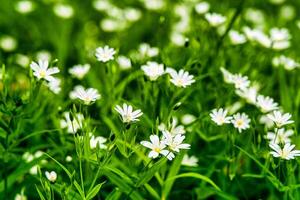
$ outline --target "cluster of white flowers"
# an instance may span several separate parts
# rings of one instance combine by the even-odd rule
[[[212,27],[218,27],[225,23],[226,21],[226,17],[220,14],[216,13],[206,13],[204,16],[205,18]]]
[[[71,91],[69,96],[70,96],[71,99],[78,99],[82,101],[84,105],[89,105],[93,103],[97,100],[101,98],[101,96],[96,89],[92,88],[87,88],[86,90],[83,86],[79,85],[77,86],[75,86],[73,91]]]
[[[280,67],[280,66],[287,70],[289,70],[289,71],[300,67],[300,63],[296,62],[294,59],[287,57],[283,55],[279,55],[281,56],[275,57],[272,59],[272,63],[274,67]]]
[[[22,157],[22,159],[23,159],[28,163],[40,158],[43,154],[43,152],[41,151],[37,151],[33,154],[29,152],[25,152]],[[47,162],[48,161],[44,159],[42,160],[38,163],[33,166],[29,169],[29,173],[32,175],[37,175],[38,171],[38,166],[39,168],[40,164],[46,164]]]
[[[291,113],[283,113],[278,110],[279,106],[277,102],[275,102],[273,98],[266,96],[260,95],[256,89],[251,84],[247,76],[243,77],[238,74],[232,74],[224,68],[221,68],[224,78],[225,82],[229,83],[234,84],[237,91],[236,93],[243,98],[248,102],[256,106],[263,114],[259,122],[266,124],[267,128],[271,128],[275,125],[276,126],[273,132],[267,132],[266,138],[270,140],[270,145],[269,145],[272,149],[271,154],[275,157],[279,157],[283,159],[293,159],[297,156],[300,156],[300,150],[293,150],[296,145],[291,145],[291,141],[289,137],[293,135],[293,130],[286,130],[281,127],[291,124],[295,121],[291,120]],[[230,122],[230,117],[226,116],[228,112],[221,109],[219,110],[214,110],[211,114],[212,120],[216,122],[219,125]],[[238,125],[242,121],[247,121],[248,117],[244,117],[241,121],[232,122],[237,129]],[[241,119],[243,117],[238,113],[236,116]],[[240,132],[243,128],[239,128]],[[234,114],[233,119],[235,118]]]
[[[73,76],[78,79],[83,79],[84,76],[89,72],[90,68],[90,64],[85,64],[83,65],[76,65],[69,69],[69,73]]]

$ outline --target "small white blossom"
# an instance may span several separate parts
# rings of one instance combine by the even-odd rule
[[[103,47],[98,47],[96,50],[96,54],[95,54],[98,61],[104,62],[104,63],[114,59],[114,54],[117,52],[113,49],[115,48],[110,48],[110,47],[106,45]]]
[[[182,124],[187,125],[191,124],[192,123],[197,119],[194,115],[190,114],[186,114],[182,116],[181,119]]]
[[[224,22],[225,24],[226,18],[226,17],[220,14],[216,13],[206,13],[205,16],[205,18],[209,23],[212,27],[217,27],[223,24]]]
[[[198,158],[194,156],[190,156],[190,157],[186,154],[185,154],[181,163],[182,165],[192,167],[196,167],[198,166],[197,161],[198,163]]]
[[[169,128],[163,123],[161,123],[158,127],[159,130],[162,131],[168,131],[173,135],[181,134],[185,134],[186,132],[184,126],[180,125],[177,126],[178,122],[178,119],[174,117],[173,116],[171,126]]]
[[[154,81],[159,77],[164,74],[164,68],[163,64],[159,64],[156,62],[148,61],[146,65],[142,65],[141,68],[144,72],[146,76],[148,76],[151,81]]]
[[[274,67],[278,67],[281,66],[285,69],[288,70],[292,70],[296,68],[299,68],[300,67],[300,63],[296,62],[294,59],[287,57],[283,55],[282,55],[278,57],[274,57],[272,60],[272,63]]]
[[[229,33],[229,37],[232,44],[235,45],[242,44],[246,42],[247,40],[245,36],[237,31],[233,30],[232,29]]]
[[[247,76],[243,76],[240,74],[234,74],[232,78],[232,81],[235,86],[236,89],[244,90],[248,88],[250,84],[250,81],[249,81]]]
[[[119,105],[116,106],[115,109],[121,116],[123,123],[128,123],[136,121],[140,121],[139,120],[138,118],[143,115],[142,111],[140,109],[133,111],[133,107],[130,105],[125,104],[127,103],[123,103],[123,107],[122,107]]]
[[[262,124],[266,125],[264,126],[267,127],[269,129],[273,127],[274,126],[274,122],[267,117],[267,115],[262,115],[259,119],[259,123]]]
[[[276,50],[280,50],[288,48],[290,45],[290,41],[289,41],[291,37],[290,33],[289,33],[288,29],[284,28],[272,28],[270,31],[270,36],[272,43],[272,48]]]
[[[128,58],[124,56],[118,56],[117,60],[117,64],[118,63],[120,68],[123,70],[130,69],[132,67],[131,60]]]
[[[74,159],[69,155],[67,156],[66,157],[66,162],[70,162]]]
[[[164,148],[166,148],[166,145],[161,141],[157,135],[151,135],[150,137],[150,141],[152,142],[146,141],[141,141],[141,145],[142,145],[150,149],[152,149],[151,150],[148,155],[148,157],[152,158],[156,158],[160,155],[159,154],[166,156],[167,156],[168,159],[171,160],[173,159],[174,155],[170,154],[170,152]],[[173,156],[170,156],[171,155]]]
[[[67,19],[71,18],[74,14],[74,10],[73,7],[67,4],[56,4],[53,9],[55,15],[61,18]]]
[[[277,157],[288,160],[293,159],[298,156],[300,156],[300,150],[294,150],[295,145],[291,145],[290,143],[286,143],[282,149],[278,144],[272,143],[269,144],[273,151],[270,152],[271,155],[273,155],[273,157]]]
[[[185,136],[180,134],[173,135],[168,131],[162,131],[163,135],[163,137],[162,142],[168,146],[170,150],[179,153],[180,151],[180,149],[190,149],[190,144],[184,143],[183,142],[184,138],[185,140]]]
[[[250,125],[250,120],[247,114],[243,113],[242,114],[238,113],[234,115],[233,114],[233,119],[231,121],[234,127],[237,128],[240,133],[241,133],[242,130],[245,130],[249,128],[250,127],[249,123]]]
[[[57,175],[55,171],[51,171],[51,172],[46,171],[45,173],[46,177],[49,181],[54,183],[56,181],[57,177]]]
[[[279,128],[285,125],[290,124],[294,122],[294,121],[289,119],[292,117],[291,114],[287,113],[283,114],[279,111],[274,110],[272,114],[268,114],[267,117],[275,123],[278,128]]]
[[[32,12],[34,9],[34,5],[32,1],[26,0],[20,0],[22,1],[18,1],[15,6],[15,10],[20,13],[22,14],[26,14]]]
[[[25,196],[23,193],[23,191],[21,194],[17,194],[15,197],[15,200],[27,200],[26,194]]]
[[[64,118],[65,119],[61,119],[60,124],[61,128],[67,128],[67,132],[70,133],[75,134],[78,130],[82,128],[83,124],[84,117],[83,115],[79,113],[75,114],[75,118],[74,116],[72,120],[69,112],[66,112],[63,114]]]
[[[263,113],[265,113],[278,109],[278,103],[274,102],[275,101],[271,98],[267,96],[259,95],[258,94],[257,99],[256,105],[260,108]]]
[[[270,143],[280,144],[284,144],[289,143],[292,141],[290,140],[292,139],[288,138],[294,134],[294,131],[290,129],[291,130],[286,130],[283,128],[279,128],[281,129],[275,129],[275,131],[273,132],[268,132],[266,138],[270,140]]]
[[[53,79],[47,83],[47,85],[51,91],[55,94],[56,94],[60,93],[61,89],[61,80],[57,78],[55,78]]]
[[[212,110],[212,112],[210,114],[211,120],[215,122],[218,126],[220,126],[227,123],[231,123],[232,116],[231,118],[231,116],[227,116],[228,111],[226,109],[220,108],[221,109],[216,109]]]
[[[208,2],[202,1],[204,2],[200,2],[195,5],[195,11],[199,14],[204,14],[208,12],[210,8],[210,4]]]
[[[170,80],[175,86],[180,87],[186,88],[186,87],[191,85],[191,84],[195,82],[194,77],[195,76],[191,75],[187,72],[182,69],[178,72],[175,70],[171,68],[167,68],[166,71],[171,76],[171,80]]]
[[[79,79],[81,79],[89,72],[90,68],[90,64],[86,64],[82,65],[76,65],[69,69],[69,73],[75,77]]]
[[[70,98],[73,99],[80,99],[85,105],[89,105],[97,100],[101,98],[101,96],[96,89],[92,88],[88,88],[86,89],[82,86],[78,85],[80,86],[75,86],[74,90],[70,92]]]
[[[38,63],[34,62],[31,63],[30,66],[34,73],[32,74],[36,77],[40,80],[40,79],[44,79],[48,81],[53,81],[55,79],[52,75],[59,73],[59,69],[57,67],[49,68],[49,62],[46,60],[39,60]]]
[[[107,149],[107,145],[106,147],[105,143],[107,140],[107,139],[101,136],[99,136],[95,137],[94,134],[90,139],[90,148],[93,149],[97,147],[97,146],[101,149]]]
[[[139,47],[139,52],[142,57],[142,58],[147,57],[154,57],[158,55],[159,53],[159,49],[156,47],[152,47],[148,44],[146,43],[142,43]]]
[[[256,104],[256,100],[258,91],[257,92],[257,87],[253,86],[252,86],[248,88],[246,88],[243,90],[236,90],[236,94],[244,99],[249,103],[252,104]]]
[[[0,39],[0,48],[7,52],[9,52],[13,51],[17,48],[17,44],[18,44],[16,39],[14,37],[10,36],[2,36]]]

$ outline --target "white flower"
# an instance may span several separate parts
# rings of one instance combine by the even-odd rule
[[[38,171],[38,165],[35,165],[31,167],[29,171],[30,174],[33,175],[37,175]]]
[[[148,44],[146,43],[142,43],[139,47],[139,53],[141,54],[142,58],[147,57],[154,57],[158,55],[159,53],[159,49],[156,47],[152,47]]]
[[[182,124],[187,125],[188,125],[194,122],[197,118],[193,115],[190,114],[186,114],[182,116],[181,119]]]
[[[55,171],[51,171],[51,172],[46,171],[45,174],[47,179],[51,182],[55,182],[57,178],[57,175]]]
[[[40,79],[44,79],[48,81],[53,81],[55,78],[51,75],[58,73],[59,71],[59,69],[57,67],[49,68],[49,62],[46,60],[39,60],[38,63],[34,62],[31,63],[30,66],[34,73],[32,74],[35,76],[40,80]]]
[[[10,52],[15,50],[17,46],[17,41],[14,37],[10,36],[2,36],[0,39],[0,48],[7,52]]]
[[[74,13],[73,7],[69,5],[65,4],[56,4],[53,9],[54,12],[56,16],[66,19],[68,19],[72,17]]]
[[[268,132],[266,138],[270,140],[270,143],[280,144],[284,144],[292,142],[291,141],[289,137],[294,134],[294,131],[292,130],[286,130],[283,128],[279,128],[281,129],[275,129],[275,131],[273,132]]]
[[[15,10],[20,13],[22,14],[26,14],[31,12],[35,9],[34,8],[33,2],[32,2],[28,0],[20,0],[22,1],[18,1],[15,6]]]
[[[233,30],[232,29],[229,33],[229,37],[232,44],[235,45],[242,44],[246,42],[247,41],[245,36],[237,31]]]
[[[61,89],[60,84],[61,86],[61,80],[57,78],[55,78],[53,79],[47,83],[47,85],[52,92],[56,94],[60,93]]]
[[[142,14],[140,10],[133,8],[127,8],[125,9],[124,10],[124,15],[127,20],[131,22],[132,22],[136,21],[140,19]]]
[[[272,60],[272,62],[273,66],[277,67],[279,66],[283,66],[284,68],[284,69],[288,70],[292,70],[296,68],[299,68],[300,67],[300,63],[297,63],[294,59],[287,57],[283,55],[282,55],[278,57],[274,57]]]
[[[259,95],[257,97],[256,105],[260,108],[263,113],[266,113],[271,111],[274,110],[278,109],[278,103],[274,102],[275,101],[271,98],[267,96]]]
[[[250,127],[249,123],[250,125],[250,120],[247,114],[243,113],[242,114],[238,113],[234,115],[233,114],[233,119],[231,121],[234,127],[237,128],[240,133],[241,133],[242,130],[245,130],[249,128]]]
[[[33,155],[30,153],[29,152],[25,152],[22,157],[22,159],[23,159],[28,163],[34,160],[34,155]]]
[[[220,14],[216,13],[206,13],[205,15],[205,19],[208,21],[211,26],[216,27],[217,27],[223,24],[224,22],[225,24],[226,18],[226,17]]]
[[[198,158],[194,156],[190,156],[190,157],[186,154],[185,154],[181,163],[181,164],[185,166],[196,167],[198,166],[197,161],[198,163]]]
[[[136,121],[139,121],[138,117],[139,118],[143,114],[140,109],[133,111],[133,107],[130,105],[125,104],[127,103],[123,103],[123,107],[122,107],[119,105],[118,104],[115,108],[115,110],[121,115],[123,123],[128,123]]]
[[[75,86],[74,90],[70,92],[70,98],[73,99],[78,99],[82,100],[85,105],[89,105],[97,100],[101,98],[101,96],[96,89],[92,88],[88,88],[86,89],[82,86],[78,85],[80,86]]]
[[[236,90],[236,94],[245,99],[248,103],[255,104],[256,102],[257,95],[258,91],[257,92],[257,87],[253,86],[248,88],[247,88],[243,90]]]
[[[68,155],[67,157],[66,155],[66,162],[70,162],[74,159],[72,157]]]
[[[131,60],[128,58],[124,56],[118,56],[117,60],[117,64],[118,63],[120,68],[123,70],[130,69],[132,67]]]
[[[167,68],[166,71],[171,76],[171,80],[170,80],[174,85],[178,87],[182,87],[184,88],[190,85],[195,82],[194,77],[193,75],[188,75],[190,74],[182,69],[178,72],[171,68]]]
[[[245,90],[249,87],[250,83],[250,81],[249,81],[247,76],[243,76],[240,74],[234,74],[232,78],[232,81],[235,86],[236,89]]]
[[[155,62],[149,61],[148,61],[146,65],[142,65],[141,68],[144,71],[145,75],[149,77],[151,81],[154,81],[159,77],[164,74],[164,68],[163,64],[159,64]]]
[[[51,57],[51,53],[46,50],[40,50],[42,51],[38,51],[36,55],[36,59],[39,60],[47,60],[49,62],[50,61],[52,56]]]
[[[152,142],[146,141],[141,141],[141,145],[142,145],[150,149],[152,149],[151,150],[148,155],[148,157],[152,158],[156,158],[161,154],[165,156],[170,160],[172,160],[174,156],[174,154],[172,155],[169,151],[165,149],[166,147],[166,145],[162,142],[160,141],[158,136],[156,135],[151,135],[150,137],[150,141]],[[170,156],[171,155],[173,156]]]
[[[291,37],[289,33],[288,29],[284,28],[272,28],[270,31],[270,35],[272,43],[272,48],[276,50],[280,50],[288,48],[290,45],[290,41],[289,41]]]
[[[202,1],[204,2],[200,2],[195,5],[195,11],[199,14],[204,14],[208,12],[210,8],[210,4],[208,2]]]
[[[271,39],[264,33],[261,30],[257,29],[252,29],[248,27],[244,27],[243,30],[248,40],[251,41],[256,42],[266,48],[270,48],[272,43]]]
[[[233,74],[224,68],[222,66],[220,69],[223,75],[224,81],[227,83],[233,83],[233,80],[234,74]]]
[[[23,194],[18,194],[15,196],[15,200],[27,200],[27,197]]]
[[[96,54],[95,54],[98,61],[105,62],[109,61],[114,59],[114,54],[117,52],[113,49],[115,48],[110,48],[110,47],[106,45],[103,47],[98,47],[96,50]]]
[[[218,126],[220,126],[226,123],[231,123],[232,116],[231,118],[231,116],[227,116],[228,111],[225,109],[222,108],[218,109],[213,109],[211,113],[210,114],[211,120],[215,122]]]
[[[177,126],[178,122],[178,119],[174,117],[173,116],[171,126],[169,128],[163,123],[161,123],[158,127],[159,130],[162,131],[168,131],[173,135],[181,134],[185,134],[186,132],[184,126],[181,125]]]
[[[269,146],[274,150],[269,153],[275,157],[280,157],[280,158],[288,160],[293,159],[297,156],[300,156],[300,150],[293,150],[295,146],[296,145],[291,145],[290,143],[286,143],[282,149],[278,144],[272,143],[269,144]]]
[[[262,115],[259,120],[259,121],[260,124],[264,124],[266,127],[270,129],[271,128],[274,126],[274,122],[267,117],[267,115]]]
[[[145,7],[150,10],[158,10],[162,9],[165,5],[165,2],[162,0],[144,0]]]
[[[184,143],[182,143],[185,138],[185,136],[180,134],[173,135],[168,131],[164,130],[166,131],[162,131],[163,135],[163,137],[162,142],[168,146],[170,150],[179,153],[180,151],[180,149],[190,149],[190,144]]]
[[[69,69],[69,73],[75,77],[79,79],[81,79],[89,72],[90,68],[90,64],[86,64],[82,65],[76,65]]]
[[[107,139],[101,136],[99,136],[95,137],[94,134],[90,139],[90,148],[93,149],[97,147],[98,145],[100,149],[107,149],[107,145],[106,147],[105,143],[107,140]]]
[[[27,68],[30,63],[30,60],[28,56],[21,54],[16,54],[16,63],[25,68]]]
[[[67,128],[67,132],[70,133],[75,134],[78,130],[82,128],[83,124],[84,117],[83,115],[79,113],[75,114],[75,118],[74,116],[72,120],[71,121],[70,113],[68,112],[63,113],[64,117],[65,118],[60,120],[60,124],[61,128]]]
[[[291,114],[287,113],[283,114],[279,111],[273,111],[273,113],[272,114],[268,114],[267,117],[275,123],[278,128],[279,126],[279,128],[285,125],[290,124],[294,122],[294,121],[289,119],[292,117]]]

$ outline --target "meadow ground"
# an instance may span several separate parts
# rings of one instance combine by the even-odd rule
[[[150,200],[237,199],[300,200],[300,172],[299,168],[300,142],[298,133],[300,112],[300,59],[300,1],[276,0],[121,0],[69,0],[0,0],[0,199],[29,200],[33,199],[50,200],[63,199],[67,200],[116,199]]]

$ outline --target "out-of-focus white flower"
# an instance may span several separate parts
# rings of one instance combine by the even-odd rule
[[[215,122],[218,126],[228,123],[226,124],[231,123],[232,118],[231,116],[227,116],[228,111],[225,109],[221,108],[219,109],[213,109],[211,113],[210,114],[211,120]]]
[[[34,9],[34,5],[32,1],[26,0],[20,0],[22,1],[18,1],[15,5],[15,10],[18,12],[22,14],[26,14],[32,12]]]
[[[278,109],[278,103],[274,102],[274,99],[271,98],[267,96],[259,95],[258,94],[256,104],[260,109],[263,113],[265,113]]]
[[[21,194],[17,194],[15,197],[15,200],[27,200],[27,196],[22,193]]]
[[[264,12],[258,9],[252,8],[247,8],[245,11],[245,13],[244,18],[248,21],[256,25],[260,25],[264,24],[265,20]]]
[[[61,18],[67,19],[71,18],[74,14],[74,10],[72,6],[67,4],[56,4],[53,9],[55,15]]]
[[[186,114],[182,116],[181,119],[182,124],[187,125],[191,124],[192,123],[196,120],[196,117],[194,115],[188,114]]]
[[[210,4],[208,2],[202,1],[204,2],[200,2],[195,5],[195,11],[199,14],[204,14],[208,12],[210,8]]]
[[[171,68],[167,68],[166,71],[171,77],[171,84],[172,82],[175,86],[180,87],[186,88],[186,87],[191,85],[191,84],[195,82],[194,76],[190,74],[182,69],[178,72],[175,70]]]
[[[249,81],[247,76],[243,76],[240,74],[234,74],[232,78],[232,81],[235,86],[235,88],[241,90],[245,90],[249,87],[250,83],[250,81]]]
[[[233,116],[233,117],[231,121],[234,127],[237,128],[240,133],[241,133],[242,130],[245,130],[249,128],[250,127],[249,123],[250,125],[250,120],[247,114],[244,113],[240,114],[242,113],[238,113],[234,115]]]
[[[282,55],[278,57],[274,57],[272,60],[272,62],[273,66],[277,67],[279,66],[283,66],[284,68],[284,69],[288,70],[292,70],[296,68],[299,68],[300,67],[300,63],[296,62],[294,59],[287,57],[283,55]]]
[[[292,139],[288,138],[294,134],[294,131],[292,130],[286,130],[283,128],[279,129],[275,129],[275,131],[273,132],[268,132],[266,138],[270,140],[270,143],[280,144],[284,144],[289,143],[292,141],[290,140]]]
[[[122,21],[118,19],[110,18],[106,18],[101,21],[101,27],[103,31],[108,32],[114,32],[124,30],[126,28],[126,24],[125,21]]]
[[[142,15],[141,11],[135,8],[127,8],[125,9],[124,10],[124,15],[127,20],[131,22],[132,22],[136,21],[140,19]]]
[[[131,60],[128,58],[124,56],[118,56],[117,58],[117,62],[119,66],[122,70],[126,70],[131,68],[132,67]]]
[[[90,68],[90,64],[86,64],[82,65],[76,65],[69,69],[69,73],[75,77],[79,79],[81,79],[89,72]]]
[[[243,30],[246,36],[249,41],[255,42],[261,45],[266,48],[271,48],[272,42],[270,38],[264,33],[261,30],[257,29],[252,29],[248,27],[244,27]]]
[[[260,125],[261,124],[264,124],[268,129],[272,128],[274,126],[274,122],[267,117],[266,115],[262,115],[259,120]]]
[[[190,156],[190,157],[186,154],[185,154],[181,163],[182,165],[192,167],[196,167],[198,166],[197,161],[198,163],[198,158],[194,156]]]
[[[79,113],[75,114],[75,115],[71,120],[70,113],[68,112],[66,112],[62,115],[64,115],[64,119],[61,119],[60,122],[60,127],[63,128],[67,128],[67,132],[70,133],[74,134],[80,129],[83,127],[83,123],[84,117],[83,115]]]
[[[40,79],[44,79],[50,82],[51,80],[52,82],[55,78],[52,75],[59,73],[59,69],[56,67],[49,68],[49,62],[46,60],[39,60],[38,63],[34,62],[31,63],[30,66],[34,73],[32,74],[36,77],[40,80]]]
[[[165,73],[164,69],[164,65],[162,64],[156,63],[158,62],[148,61],[146,65],[142,65],[141,68],[144,72],[145,75],[148,76],[151,81],[153,81],[157,80],[157,78],[161,76]]]
[[[27,163],[28,163],[34,160],[34,155],[30,154],[32,153],[26,152],[25,152],[22,157]]]
[[[106,45],[103,47],[98,47],[96,50],[96,54],[95,54],[98,61],[105,62],[109,61],[114,59],[114,54],[117,52],[113,49],[115,48],[110,48],[110,47]]]
[[[17,45],[17,41],[14,37],[10,36],[2,36],[0,39],[0,48],[5,51],[8,52],[14,51],[16,49]]]
[[[279,17],[287,21],[289,21],[293,20],[296,16],[297,12],[294,6],[286,4],[286,5],[281,6],[280,10],[279,11]]]
[[[285,125],[290,124],[294,122],[294,121],[289,119],[292,117],[291,114],[287,113],[284,113],[284,114],[279,111],[275,111],[277,110],[273,111],[273,113],[267,115],[267,117],[275,123],[278,128],[279,128]]]
[[[273,157],[277,157],[288,160],[293,159],[298,156],[300,156],[300,150],[294,150],[295,145],[291,145],[290,143],[286,143],[282,149],[278,144],[272,143],[269,144],[273,151],[270,152],[271,155],[273,155]]]
[[[99,136],[95,137],[94,134],[90,139],[90,147],[91,149],[95,149],[97,146],[101,149],[107,149],[107,145],[106,147],[105,143],[107,140],[107,139],[101,136]]]
[[[220,69],[223,75],[224,81],[227,83],[233,83],[233,80],[234,74],[233,74],[227,70],[223,67],[220,68]]]
[[[272,43],[272,48],[276,50],[280,50],[288,48],[290,45],[290,41],[289,41],[291,37],[290,33],[289,33],[288,29],[284,28],[275,28],[277,27],[270,29],[270,36]]]
[[[172,43],[177,46],[182,46],[184,45],[186,41],[186,37],[183,37],[185,36],[181,33],[175,32],[173,32],[170,37]]]
[[[162,131],[167,131],[171,134],[174,135],[181,134],[181,135],[186,133],[184,126],[180,125],[178,125],[178,119],[174,117],[172,118],[172,122],[170,126],[171,127],[167,127],[164,123],[161,123],[158,127],[159,130]]]
[[[52,56],[51,57],[51,53],[45,50],[40,50],[42,51],[37,52],[36,57],[37,60],[47,60],[49,62],[50,61]]]
[[[216,13],[206,13],[205,16],[205,18],[209,23],[212,27],[217,27],[223,24],[224,22],[225,24],[226,18],[226,17],[220,14]]]
[[[146,43],[142,43],[139,47],[139,52],[142,57],[142,58],[147,57],[154,57],[158,55],[159,53],[159,49],[156,47],[152,47],[148,44]]]
[[[166,148],[166,144],[165,144],[161,141],[157,135],[151,135],[150,137],[150,141],[152,142],[146,141],[141,141],[141,145],[142,145],[150,149],[152,149],[151,150],[148,155],[148,157],[153,158],[153,159],[158,157],[159,155],[160,154],[166,156],[170,160],[172,160],[174,156],[174,154],[172,155],[171,152],[165,149]],[[170,156],[171,154],[172,156]]]
[[[110,10],[113,6],[109,1],[105,0],[97,0],[93,1],[93,6],[96,10],[101,11],[106,11]]]
[[[57,173],[55,171],[51,171],[51,172],[46,171],[45,173],[46,177],[49,181],[54,183],[56,181],[57,177]]]
[[[236,90],[236,94],[247,101],[248,103],[252,104],[256,104],[256,99],[258,91],[257,87],[253,86],[250,87],[243,90]]]
[[[74,159],[72,157],[68,155],[67,157],[66,155],[66,162],[70,162]]]
[[[123,103],[123,107],[122,107],[119,105],[116,106],[115,109],[121,116],[123,123],[128,123],[136,121],[140,121],[139,120],[138,118],[143,115],[143,113],[140,109],[133,111],[133,107],[130,105],[125,104],[127,103]]]
[[[28,56],[21,54],[17,54],[16,57],[16,63],[21,66],[25,68],[29,66],[30,62],[30,60]]]
[[[37,175],[38,171],[38,165],[35,165],[31,167],[29,171],[30,174],[33,175]]]
[[[235,45],[242,44],[246,42],[247,41],[245,36],[237,31],[233,30],[232,29],[229,33],[229,37],[232,44]]]
[[[143,0],[144,2],[145,7],[150,10],[160,10],[164,8],[165,4],[166,3],[162,0]]]
[[[73,91],[70,92],[70,98],[73,99],[80,99],[85,105],[89,105],[93,103],[97,100],[101,98],[101,95],[98,93],[97,89],[91,88],[87,88],[86,90],[83,86],[79,85],[77,86],[75,86]]]
[[[55,94],[56,94],[60,93],[61,89],[61,80],[57,78],[55,78],[51,80],[47,83],[47,85],[51,91]]]

